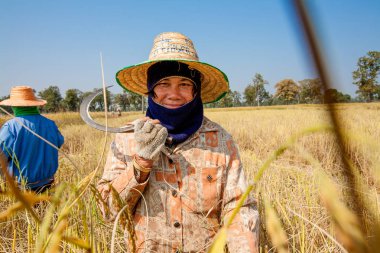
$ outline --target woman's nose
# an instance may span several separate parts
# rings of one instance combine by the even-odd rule
[[[175,96],[180,96],[180,90],[178,86],[172,86],[170,90],[170,95]]]

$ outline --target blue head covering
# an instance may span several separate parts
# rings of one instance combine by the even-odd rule
[[[201,98],[201,76],[200,72],[194,69],[190,69],[188,65],[177,61],[161,61],[151,66],[147,72],[147,82],[149,94],[148,99],[148,107],[146,115],[147,116],[153,119],[158,119],[163,126],[167,128],[169,136],[173,138],[173,144],[183,143],[187,138],[199,129],[203,120],[203,106]],[[191,79],[195,84],[195,94],[194,99],[179,108],[171,109],[167,108],[155,102],[152,96],[155,84],[162,79],[171,76],[180,76]]]

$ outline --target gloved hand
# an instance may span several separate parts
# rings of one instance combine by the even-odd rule
[[[151,120],[147,118],[139,119],[139,120],[135,121],[134,132],[134,136],[137,143],[137,155],[145,159],[154,160],[156,159],[160,151],[163,147],[165,143],[166,139],[168,135],[167,129],[160,124],[158,120]]]

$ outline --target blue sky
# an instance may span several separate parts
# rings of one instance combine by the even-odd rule
[[[122,91],[116,84],[114,76],[117,71],[127,66],[147,60],[155,36],[161,32],[170,31],[180,32],[190,37],[194,43],[201,61],[209,63],[223,70],[229,77],[231,89],[241,92],[251,81],[255,73],[260,73],[269,83],[267,89],[273,94],[275,84],[282,79],[291,78],[297,81],[316,77],[295,16],[289,1],[271,0],[202,1],[164,0],[115,1],[85,0],[51,1],[2,0],[0,4],[0,96],[8,95],[11,87],[17,85],[29,85],[40,91],[53,84],[59,87],[63,96],[67,89],[76,88],[82,91],[88,91],[101,86],[100,52],[102,52],[106,83],[116,85],[111,91],[116,94]],[[358,58],[365,55],[370,50],[380,51],[380,0],[314,0],[308,2],[312,8],[312,12],[334,79],[334,85],[340,90],[351,95],[355,95],[356,86],[352,85],[352,73],[355,69]]]

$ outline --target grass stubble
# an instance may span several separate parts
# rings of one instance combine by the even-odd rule
[[[379,200],[380,178],[380,156],[378,155],[380,134],[380,104],[357,104],[337,105],[336,109],[343,127],[344,146],[351,168],[355,171],[356,191],[363,201],[364,207],[360,214],[353,213],[348,191],[353,189],[342,168],[341,155],[328,119],[328,113],[322,105],[307,106],[303,105],[253,108],[209,109],[205,111],[206,116],[222,125],[234,138],[240,148],[240,153],[253,195],[257,198],[261,221],[260,230],[260,252],[378,252],[380,248],[379,241],[380,204]],[[123,227],[127,226],[128,230],[133,234],[130,216],[127,212],[119,217],[119,225],[114,232],[114,224],[105,222],[96,206],[96,195],[93,189],[101,174],[104,163],[104,147],[107,151],[113,134],[105,134],[91,128],[83,123],[76,112],[46,115],[56,122],[66,139],[62,149],[66,156],[60,154],[59,169],[56,175],[57,186],[49,193],[38,196],[25,192],[20,192],[30,205],[26,207],[2,181],[0,196],[0,252],[133,252],[133,236],[129,238],[129,247],[124,238]],[[143,115],[139,113],[124,114],[120,117],[109,117],[109,126],[120,126]],[[228,232],[226,223],[217,241],[213,246],[214,252],[221,252]],[[92,117],[101,122],[103,115],[94,113]],[[7,119],[3,117],[1,124]]]

